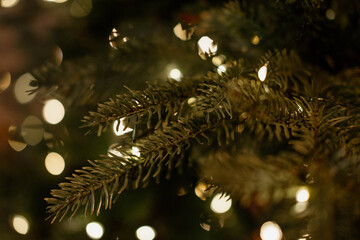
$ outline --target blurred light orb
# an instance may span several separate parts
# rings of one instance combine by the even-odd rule
[[[310,196],[310,194],[307,188],[306,187],[302,187],[298,189],[296,193],[296,201],[299,202],[307,202],[309,200]]]
[[[65,162],[62,156],[59,154],[55,152],[51,152],[46,156],[45,161],[45,166],[48,172],[53,175],[60,175],[63,171],[65,167]]]
[[[21,138],[19,132],[18,127],[11,125],[8,130],[9,139],[8,140],[9,145],[16,151],[19,152],[23,150],[27,145]]]
[[[54,61],[57,66],[60,66],[62,62],[63,58],[63,53],[60,47],[58,46],[57,45],[54,49],[53,58]]]
[[[294,212],[298,214],[304,212],[307,208],[308,203],[306,202],[297,202],[294,206],[293,208]]]
[[[182,77],[183,76],[181,71],[179,69],[175,68],[173,70],[172,68],[169,72],[168,77],[173,79],[177,81],[180,81]]]
[[[141,154],[139,148],[135,147],[132,147],[131,153],[137,157],[140,157]]]
[[[70,14],[74,17],[80,18],[83,17],[87,16],[91,11],[92,9],[92,0],[73,0],[70,7]]]
[[[226,72],[227,67],[225,66],[227,65],[223,64],[219,66],[218,65],[217,71],[219,75],[221,75]]]
[[[116,136],[120,136],[132,131],[134,129],[127,127],[125,130],[125,124],[123,122],[125,118],[121,118],[119,122],[119,120],[114,121],[113,128],[114,133]]]
[[[223,194],[219,193],[215,195],[211,202],[210,207],[213,212],[221,214],[226,212],[230,210],[232,204],[232,200],[225,196],[221,197],[222,195]]]
[[[216,54],[218,48],[217,46],[212,39],[207,36],[204,36],[200,38],[198,42],[199,52],[200,57],[201,57],[204,59],[206,59],[206,55],[209,56],[215,55],[215,52]]]
[[[86,232],[88,236],[92,239],[99,239],[103,236],[104,232],[104,228],[102,224],[98,222],[90,222],[92,223],[88,223],[86,227]]]
[[[256,35],[252,37],[251,42],[253,45],[258,45],[260,43],[260,39],[258,35]]]
[[[258,78],[261,80],[259,81],[264,81],[267,75],[267,64],[265,64],[265,65],[261,67],[258,71]]]
[[[34,146],[41,142],[42,138],[43,140],[44,130],[42,121],[38,118],[34,116],[30,115],[23,122],[21,126],[20,133],[23,138],[28,145]]]
[[[195,30],[195,27],[188,26],[190,27],[184,29],[181,23],[178,23],[173,29],[175,36],[184,41],[190,40]]]
[[[9,72],[7,72],[1,75],[0,76],[0,93],[5,90],[10,86],[11,80],[11,76]]]
[[[199,182],[196,186],[194,190],[195,191],[195,195],[200,199],[204,201],[205,201],[208,196],[213,192],[209,190],[207,190],[209,186],[202,182]]]
[[[270,221],[266,222],[261,226],[260,232],[260,236],[262,240],[281,240],[283,235],[280,227],[277,223]]]
[[[334,20],[336,16],[335,11],[332,9],[327,9],[325,13],[327,19],[330,20]]]
[[[156,231],[150,226],[140,226],[136,231],[136,237],[140,240],[150,240],[154,239],[156,235]]]
[[[47,2],[61,3],[67,2],[69,0],[43,0]]]
[[[219,66],[223,64],[225,62],[226,58],[226,56],[222,54],[221,55],[215,56],[212,58],[212,62],[215,66]]]
[[[16,99],[19,103],[24,104],[28,103],[32,100],[33,100],[37,93],[29,94],[29,91],[35,90],[37,88],[30,85],[32,81],[36,80],[35,79],[30,73],[26,73],[22,75],[16,80],[14,87],[14,94]]]
[[[47,122],[54,125],[60,122],[61,122],[65,115],[65,109],[63,105],[59,100],[55,99],[51,99],[51,100],[46,101],[45,105],[44,105],[42,113],[45,120]]]
[[[28,233],[29,229],[29,222],[24,216],[20,215],[14,215],[12,222],[14,230],[20,234],[24,235]]]
[[[8,8],[15,6],[19,1],[20,0],[1,0],[1,7]]]

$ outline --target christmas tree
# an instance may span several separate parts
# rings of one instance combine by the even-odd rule
[[[359,168],[360,116],[357,100],[360,76],[359,46],[360,36],[360,3],[356,1],[314,0],[160,1],[120,1],[64,0],[30,1],[2,0],[0,35],[4,36],[0,44],[2,77],[0,82],[2,113],[0,124],[2,131],[0,189],[0,239],[11,239],[128,239],[256,239],[269,240],[292,239],[358,239],[360,214]]]

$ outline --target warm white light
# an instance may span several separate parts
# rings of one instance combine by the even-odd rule
[[[336,15],[333,9],[327,9],[325,14],[327,19],[330,20],[334,20],[336,16]]]
[[[223,65],[218,66],[217,71],[219,75],[222,75],[225,71],[226,73],[226,69],[227,69],[225,64],[221,64]]]
[[[212,194],[213,190],[208,189],[209,187],[209,186],[202,182],[199,182],[195,188],[194,191],[195,191],[195,195],[202,200],[205,201],[208,196]]]
[[[182,77],[183,76],[181,71],[179,69],[175,68],[173,69],[171,69],[168,75],[168,77],[173,79],[177,81],[180,81]]]
[[[222,55],[215,56],[212,58],[212,62],[215,66],[219,66],[223,64],[225,62],[226,58],[226,56],[221,54]]]
[[[178,23],[173,29],[175,36],[184,41],[191,39],[191,37],[195,30],[195,27],[190,27],[186,29],[183,29],[181,23]]]
[[[11,76],[9,72],[4,73],[6,74],[0,75],[0,93],[5,90],[10,86],[11,80]]]
[[[23,138],[27,144],[34,146],[41,142],[43,138],[44,132],[43,124],[41,120],[35,116],[29,115],[23,122],[21,126],[20,133]]]
[[[254,45],[258,45],[260,41],[260,39],[258,35],[257,35],[253,36],[253,38],[251,39],[251,43]]]
[[[301,189],[300,187],[296,193],[296,198],[297,202],[305,202],[309,200],[310,196],[310,194],[307,188],[305,187],[301,187]]]
[[[139,227],[136,231],[136,237],[140,240],[151,240],[155,238],[156,234],[155,229],[150,226],[141,226],[143,227]]]
[[[58,3],[63,3],[67,1],[68,0],[44,0],[44,1]]]
[[[294,212],[298,214],[304,212],[307,208],[308,203],[306,202],[297,202],[294,206],[293,208]]]
[[[61,122],[64,117],[65,113],[65,109],[63,105],[60,101],[56,99],[51,99],[53,100],[48,100],[45,104],[43,108],[43,116],[46,121],[51,124],[56,124],[60,122]]]
[[[104,230],[104,228],[102,224],[98,222],[90,222],[92,223],[88,223],[86,227],[86,232],[88,236],[92,239],[99,239],[103,236]]]
[[[261,81],[264,81],[267,75],[267,66],[266,64],[260,68],[258,72],[258,76]]]
[[[119,124],[119,120],[114,121],[113,128],[113,130],[116,136],[120,136],[127,133],[132,131],[134,129],[127,127],[125,130],[125,126],[123,122],[125,118],[121,118]]]
[[[45,161],[45,166],[48,172],[53,175],[58,175],[62,173],[65,167],[65,162],[62,156],[59,154],[55,152],[51,152],[46,156]]]
[[[34,98],[36,94],[29,94],[29,91],[33,90],[37,87],[34,87],[30,86],[31,81],[35,80],[35,78],[29,73],[25,73],[18,78],[14,86],[14,94],[16,99],[19,103],[24,104],[30,102]]]
[[[262,240],[281,240],[283,235],[281,229],[279,225],[274,222],[268,221],[269,222],[265,222],[261,227],[260,232],[260,236]]]
[[[223,195],[220,193],[215,195],[211,202],[210,207],[213,212],[221,214],[226,212],[230,209],[232,204],[232,200],[225,196],[221,197]]]
[[[140,150],[136,147],[132,147],[131,153],[137,157],[140,157]]]
[[[24,235],[28,233],[29,227],[29,223],[27,219],[24,216],[20,215],[15,215],[13,218],[12,225],[13,223],[13,227],[17,233]]]
[[[15,6],[19,1],[20,0],[1,0],[1,7],[8,8]]]
[[[204,36],[200,38],[198,42],[198,46],[201,53],[205,54],[210,55],[210,56],[215,54],[217,50],[217,44],[215,44],[213,40],[207,36]]]

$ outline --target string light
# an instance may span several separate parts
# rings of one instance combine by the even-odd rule
[[[1,7],[8,8],[15,6],[19,1],[20,0],[1,0]]]
[[[232,204],[232,200],[227,198],[228,197],[224,196],[220,193],[215,195],[211,202],[210,207],[213,212],[221,214],[226,212],[230,209]]]
[[[65,167],[65,162],[62,156],[59,154],[55,152],[51,152],[46,156],[45,161],[45,166],[48,172],[53,175],[58,175],[62,173]]]
[[[218,66],[217,71],[219,75],[222,75],[225,71],[226,73],[226,69],[227,69],[225,64],[221,64],[223,65]]]
[[[0,75],[0,93],[5,90],[10,86],[11,80],[11,76],[9,72],[7,72],[2,75]]]
[[[302,187],[298,189],[296,193],[296,201],[299,202],[307,202],[309,200],[310,196],[310,194],[307,188],[306,187]]]
[[[207,36],[204,36],[200,38],[198,42],[199,52],[200,57],[205,60],[206,60],[206,56],[211,56],[216,54],[218,48],[217,46],[212,39]]]
[[[140,240],[151,240],[155,238],[156,234],[156,233],[155,229],[150,226],[140,226],[136,231],[136,237]]]
[[[20,234],[25,235],[28,233],[29,229],[29,222],[24,216],[20,215],[14,215],[12,222],[12,223],[14,230]]]
[[[259,81],[264,81],[267,75],[267,62],[265,65],[261,67],[258,71],[258,78],[261,80]]]
[[[332,9],[327,9],[325,13],[327,19],[330,20],[334,20],[336,16],[335,11]]]
[[[221,55],[215,56],[212,58],[212,62],[215,66],[219,66],[223,64],[225,62],[226,58],[226,56],[222,54]]]
[[[34,116],[30,115],[23,122],[21,126],[21,135],[27,144],[34,146],[41,142],[42,138],[43,140],[44,130],[42,121],[38,118]]]
[[[281,240],[283,235],[280,227],[277,223],[270,221],[266,222],[261,226],[260,232],[260,236],[262,240]]]
[[[184,29],[181,23],[178,23],[173,29],[175,36],[184,41],[190,40],[193,33],[194,33],[195,29],[195,27],[189,27]]]
[[[59,100],[55,99],[51,99],[46,102],[43,108],[43,116],[45,120],[46,121],[51,124],[56,124],[60,122],[61,122],[64,117],[65,113],[65,109],[63,105]]]
[[[182,77],[183,76],[181,71],[179,69],[175,68],[174,68],[170,70],[168,74],[168,77],[173,79],[177,81],[180,81]]]
[[[141,154],[139,148],[135,147],[132,147],[131,153],[137,157],[140,157]]]
[[[31,82],[35,80],[35,79],[30,73],[26,73],[22,75],[16,80],[14,87],[14,94],[16,99],[19,103],[24,104],[28,103],[32,100],[33,100],[36,95],[37,94],[29,94],[29,91],[35,90],[37,88],[31,86]]]
[[[116,136],[120,136],[132,131],[134,129],[127,127],[125,130],[125,125],[124,123],[125,117],[120,119],[120,123],[119,120],[114,121],[113,128],[114,133]]]
[[[260,41],[260,39],[258,35],[256,35],[252,37],[251,42],[253,45],[258,45]]]
[[[92,239],[99,239],[103,236],[104,232],[104,228],[102,224],[98,222],[90,222],[92,223],[88,223],[86,227],[86,232],[88,236]]]

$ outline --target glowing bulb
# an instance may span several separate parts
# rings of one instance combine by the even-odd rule
[[[223,65],[218,66],[217,71],[219,75],[222,75],[225,71],[226,73],[226,69],[227,69],[225,64],[221,64]]]
[[[298,202],[294,205],[293,209],[295,213],[300,213],[304,212],[307,208],[308,203],[306,202]]]
[[[202,200],[205,201],[208,196],[209,196],[212,191],[208,190],[209,191],[205,191],[209,188],[208,187],[205,183],[201,182],[199,182],[195,188],[194,191],[195,191],[195,195]]]
[[[171,69],[168,75],[168,77],[169,77],[177,81],[180,81],[183,75],[182,74],[180,70],[176,68],[172,69]]]
[[[150,226],[140,226],[136,231],[136,237],[140,240],[151,240],[155,238],[156,234],[155,229]]]
[[[104,232],[104,228],[102,224],[98,222],[90,222],[92,223],[88,223],[86,227],[86,232],[88,236],[92,239],[99,239],[103,236]]]
[[[60,122],[61,122],[64,117],[65,113],[65,109],[61,102],[59,100],[53,99],[52,100],[48,100],[45,104],[43,108],[43,116],[46,121],[51,124],[56,124]]]
[[[24,216],[20,215],[15,215],[13,218],[12,225],[13,223],[13,227],[17,233],[24,235],[28,233],[29,227],[29,223],[27,219]]]
[[[44,0],[44,1],[58,3],[63,3],[67,1],[68,0]]]
[[[136,147],[132,147],[131,153],[137,157],[140,157],[140,153],[141,154],[139,149]]]
[[[121,118],[119,124],[119,120],[114,121],[113,128],[113,130],[116,136],[120,136],[132,131],[133,129],[128,127],[128,128],[125,129],[125,126],[123,122],[125,118]]]
[[[2,75],[0,75],[0,93],[5,90],[10,86],[11,80],[11,76],[9,72],[6,73]]]
[[[301,187],[301,189],[300,187],[296,193],[296,198],[297,202],[307,202],[309,199],[310,198],[310,194],[307,188],[305,187]]]
[[[58,175],[62,173],[65,167],[65,162],[62,156],[59,154],[55,152],[51,152],[46,156],[45,161],[45,166],[48,172],[53,175]]]
[[[221,214],[226,212],[230,209],[232,204],[232,200],[227,198],[228,197],[220,197],[223,195],[220,193],[215,195],[211,202],[210,207],[213,212]]]
[[[336,15],[333,9],[327,9],[325,14],[327,19],[330,20],[334,20],[336,16]]]
[[[191,39],[191,37],[195,30],[195,27],[190,27],[183,29],[182,24],[180,23],[178,23],[173,29],[175,36],[184,41]]]
[[[258,35],[257,35],[253,36],[253,38],[251,39],[251,43],[254,45],[258,45],[260,41],[260,39]]]
[[[283,235],[281,229],[279,225],[274,222],[268,221],[269,222],[265,222],[261,227],[260,232],[260,236],[262,240],[281,240]]]
[[[215,44],[213,40],[207,36],[204,36],[200,38],[198,42],[199,52],[199,54],[204,60],[205,56],[206,55],[207,55],[211,56],[215,54],[217,50],[217,44]]]
[[[8,8],[15,6],[19,1],[20,0],[1,0],[1,7]]]
[[[29,94],[29,91],[35,90],[37,88],[32,86],[31,87],[31,82],[35,80],[35,78],[29,73],[25,73],[19,77],[15,83],[14,88],[14,94],[17,101],[22,104],[25,104],[33,100],[36,95],[37,94]]]
[[[264,81],[267,75],[267,64],[266,64],[260,68],[258,72],[258,76],[260,80],[260,81]]]
[[[216,56],[215,55],[212,59],[212,63],[216,66],[219,66],[223,64],[225,61],[226,60],[226,56],[221,54],[222,55]]]

